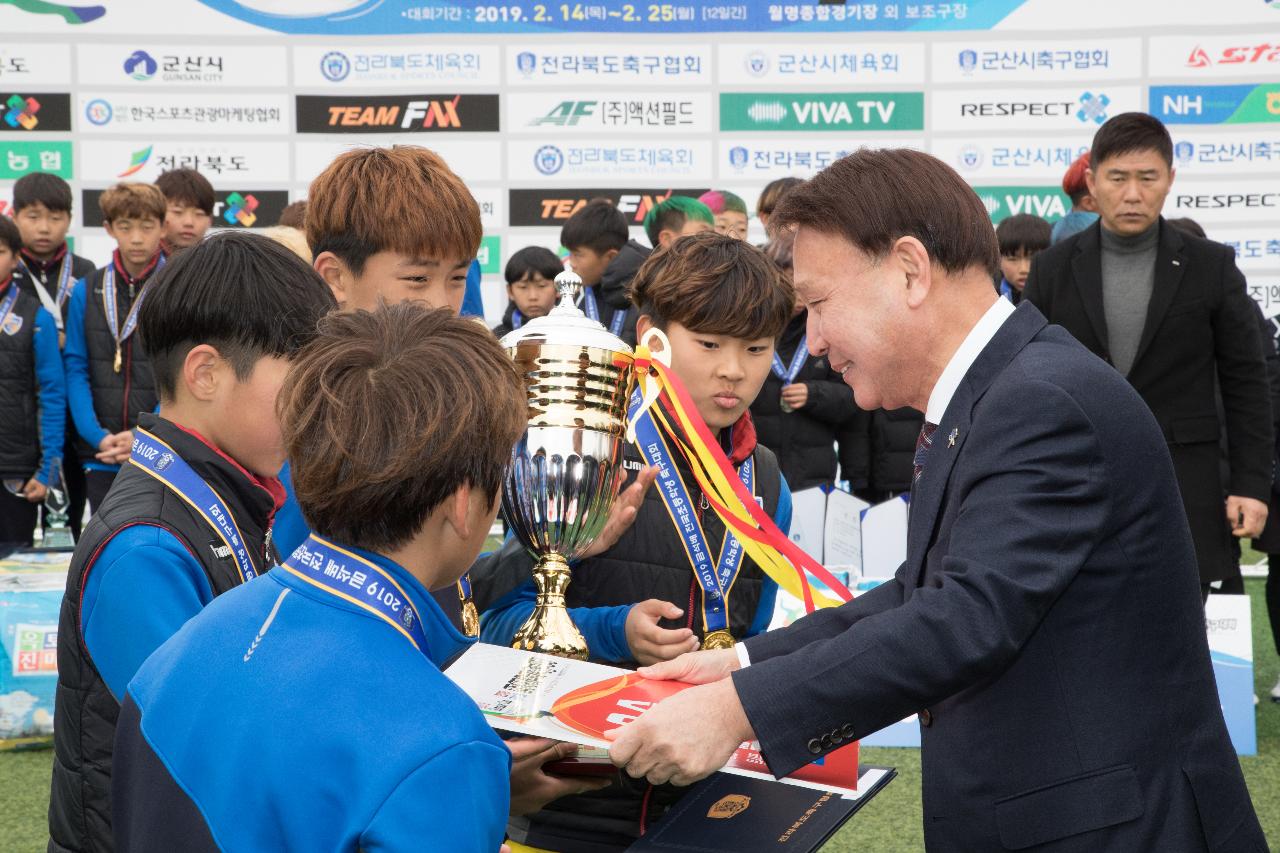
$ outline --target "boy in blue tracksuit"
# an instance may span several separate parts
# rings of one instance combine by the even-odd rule
[[[525,392],[502,348],[481,325],[413,303],[329,316],[289,377],[279,407],[298,500],[314,532],[282,567],[217,599],[147,660],[128,687],[117,742],[114,802],[117,847],[128,850],[326,851],[417,850],[486,853],[498,851],[509,806],[509,753],[468,697],[439,671],[440,665],[467,642],[429,593],[455,583],[475,557],[495,516],[504,464],[525,423]]]
[[[161,399],[159,415],[142,414],[135,427],[129,458],[77,544],[59,619],[54,765],[50,809],[51,851],[100,851],[112,849],[110,792],[114,733],[124,689],[144,659],[216,596],[267,571],[276,561],[269,539],[272,517],[284,497],[274,474],[284,460],[274,403],[292,355],[313,336],[316,323],[335,304],[327,288],[310,268],[288,250],[264,237],[242,231],[222,233],[184,251],[149,286],[140,321]]]
[[[66,400],[56,320],[36,297],[20,288],[13,276],[23,244],[17,227],[12,220],[0,216],[0,481],[0,554],[14,546],[31,546],[39,508],[46,495],[51,475],[62,456]]]
[[[768,629],[778,586],[742,549],[710,506],[672,442],[658,432],[648,415],[637,423],[637,443],[624,449],[624,464],[630,476],[647,463],[659,466],[658,487],[649,492],[632,526],[610,549],[577,563],[564,598],[595,659],[627,666],[655,663],[696,648],[723,648]],[[774,453],[758,444],[749,408],[770,372],[776,339],[792,316],[793,288],[760,249],[728,236],[707,232],[680,238],[648,258],[631,283],[631,295],[639,315],[636,330],[642,343],[651,327],[665,332],[671,347],[671,365],[710,432],[715,436],[742,482],[785,533],[790,528],[791,498]],[[656,788],[618,773],[609,789],[559,800],[538,813],[511,821],[509,835],[518,843],[560,852],[624,850],[683,793],[670,785]],[[497,582],[515,587],[482,615],[481,640],[506,645],[535,607],[536,592],[518,564],[499,566]]]

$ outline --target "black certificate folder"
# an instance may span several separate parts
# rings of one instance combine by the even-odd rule
[[[718,772],[695,786],[635,843],[627,851],[658,853],[744,853],[778,851],[806,853],[820,849],[836,831],[897,774],[892,768],[863,766],[859,772],[859,796],[850,799],[834,793]]]

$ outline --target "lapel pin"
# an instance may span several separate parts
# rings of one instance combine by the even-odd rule
[[[1172,262],[1174,266],[1180,266],[1180,261],[1176,259],[1173,259]]]
[[[948,447],[954,447],[956,440],[958,436],[958,428],[953,428],[948,437]]]

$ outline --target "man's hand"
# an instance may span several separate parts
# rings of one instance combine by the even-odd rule
[[[720,649],[699,651],[685,654],[675,659],[654,665],[641,667],[637,672],[643,677],[656,680],[672,680],[695,684],[703,684],[722,680],[741,667],[735,649]]]
[[[541,738],[521,737],[504,741],[512,754],[510,814],[514,816],[536,812],[555,799],[602,788],[609,784],[609,778],[565,777],[545,773],[544,764],[575,756],[578,748],[573,744]]]
[[[676,619],[683,615],[683,611],[674,604],[656,599],[649,599],[632,607],[626,621],[625,630],[627,642],[633,657],[638,662],[646,665],[667,661],[694,650],[698,647],[698,641],[692,630],[687,628],[665,629],[658,624],[661,619]]]
[[[720,769],[743,742],[753,740],[755,736],[731,680],[722,680],[687,689],[652,706],[637,719],[621,728],[605,732],[605,737],[613,741],[609,757],[634,778],[644,778],[655,785],[669,782],[678,785],[689,785]]]
[[[647,466],[640,471],[635,481],[618,495],[611,509],[609,517],[601,533],[582,555],[582,559],[597,556],[612,547],[635,520],[646,492],[657,476],[658,470],[655,466]]]
[[[34,478],[31,478],[24,486],[22,492],[23,497],[28,501],[34,503],[40,503],[45,500],[48,491],[46,486]]]
[[[114,457],[116,450],[116,445],[115,434],[108,434],[99,442],[97,451],[94,456],[98,461],[110,464]]]
[[[781,393],[781,400],[794,409],[798,410],[802,408],[806,405],[808,398],[808,389],[806,383],[794,383],[783,387]]]
[[[133,439],[133,433],[130,429],[113,435],[116,440],[116,452],[113,462],[117,464],[124,464],[130,459]]]
[[[1268,504],[1245,496],[1228,496],[1226,503],[1226,515],[1234,536],[1238,538],[1248,538],[1260,535],[1266,523],[1268,515]]]

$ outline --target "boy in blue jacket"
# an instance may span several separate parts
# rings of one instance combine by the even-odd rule
[[[31,545],[40,503],[45,499],[52,472],[62,457],[66,407],[65,384],[60,354],[56,320],[35,296],[21,289],[13,276],[23,244],[15,222],[0,216],[0,481],[0,552]]]
[[[440,672],[440,666],[468,642],[430,595],[457,582],[478,554],[495,515],[504,465],[526,422],[526,394],[505,352],[481,325],[418,304],[331,315],[289,376],[280,403],[285,448],[292,460],[295,493],[313,532],[295,554],[264,577],[222,596],[161,647],[142,667],[128,687],[117,743],[114,801],[117,847],[127,851],[410,850],[493,853],[499,849],[509,805],[509,753],[468,697]]]

